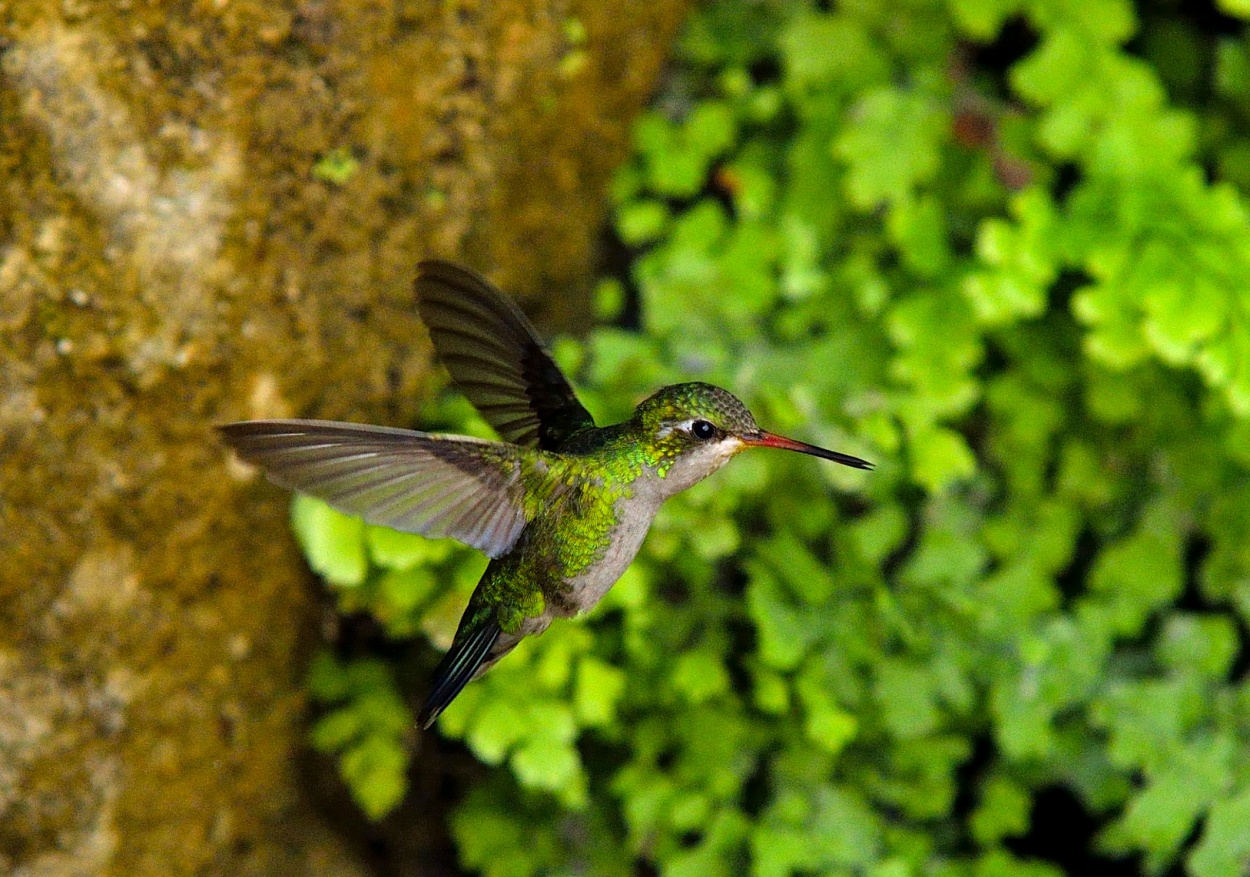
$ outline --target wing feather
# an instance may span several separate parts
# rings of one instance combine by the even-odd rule
[[[219,428],[225,439],[242,458],[261,467],[272,481],[287,488],[319,497],[341,511],[363,517],[367,522],[433,537],[452,537],[497,558],[511,549],[525,525],[525,489],[520,478],[523,448],[459,436],[438,436],[411,430],[314,420],[275,420],[232,423]]]
[[[429,330],[435,349],[457,386],[507,442],[556,451],[563,440],[578,430],[595,424],[525,316],[515,304],[481,276],[462,267],[439,260],[421,261],[415,283],[418,309]]]

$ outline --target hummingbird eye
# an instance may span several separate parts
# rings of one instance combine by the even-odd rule
[[[713,438],[717,431],[713,424],[705,420],[696,420],[691,425],[690,429],[691,433],[696,439],[703,440],[707,440]]]

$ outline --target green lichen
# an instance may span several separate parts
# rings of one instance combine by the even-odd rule
[[[360,164],[348,147],[336,147],[321,157],[313,166],[313,175],[318,178],[339,185],[344,185],[360,170]]]

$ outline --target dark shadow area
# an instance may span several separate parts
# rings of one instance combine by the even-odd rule
[[[1094,846],[1095,838],[1104,825],[1103,820],[1088,812],[1081,803],[1068,789],[1058,786],[1049,786],[1035,793],[1030,832],[1026,836],[1007,841],[1006,846],[1016,855],[1051,862],[1070,875],[1097,875],[1101,877],[1138,877],[1142,872],[1141,857],[1111,858],[1098,854]],[[1166,871],[1166,877],[1180,877],[1181,870]]]

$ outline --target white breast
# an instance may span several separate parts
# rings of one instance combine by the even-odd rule
[[[625,571],[638,553],[658,507],[658,503],[644,501],[629,509],[629,514],[621,515],[625,520],[615,528],[602,558],[584,573],[569,580],[570,597],[577,613],[584,613],[594,607]]]

